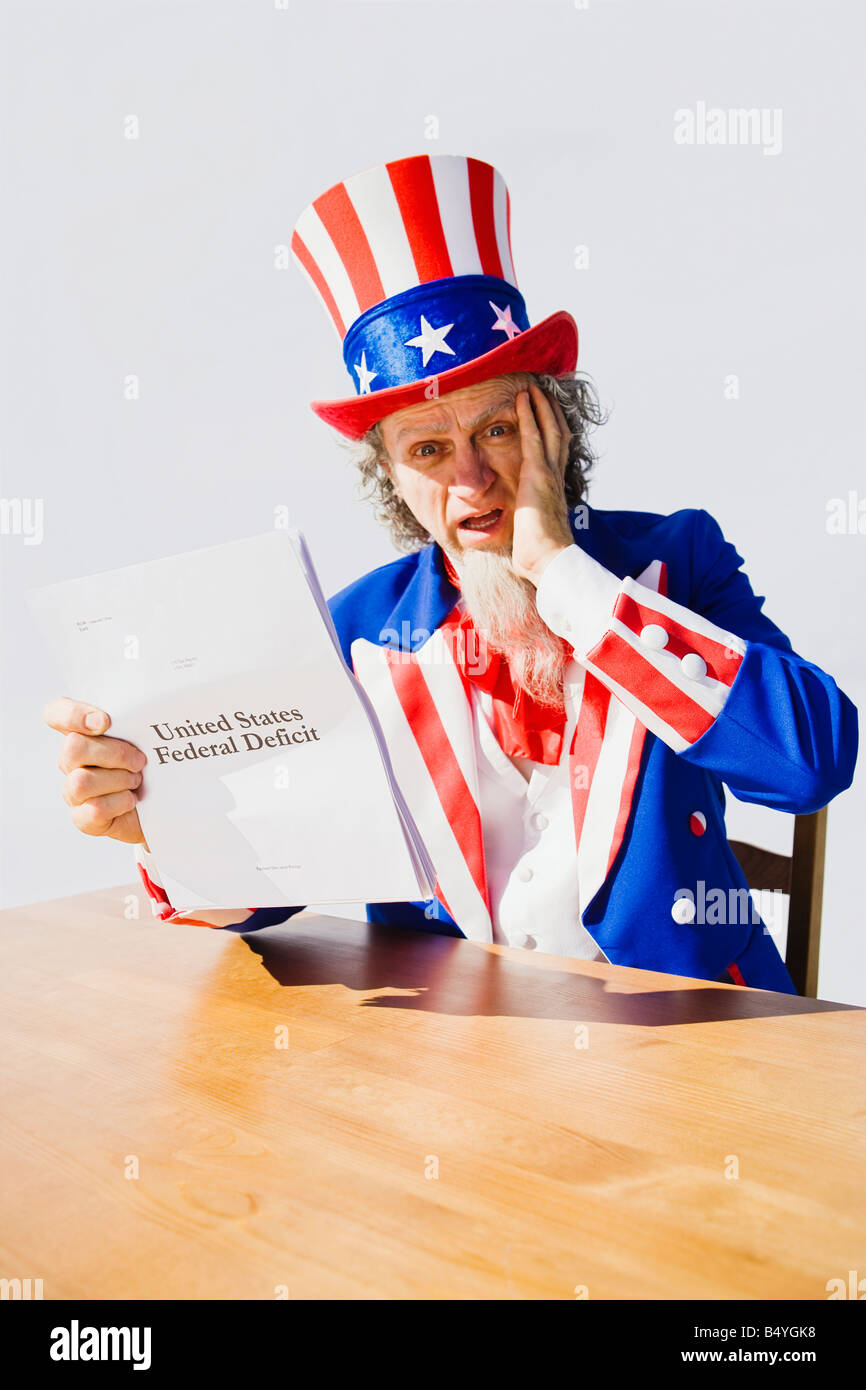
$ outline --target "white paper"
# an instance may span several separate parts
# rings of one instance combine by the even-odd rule
[[[434,869],[396,786],[377,723],[345,663],[303,539],[298,532],[275,532],[30,591],[30,606],[60,661],[67,694],[108,711],[112,722],[107,734],[134,742],[147,755],[137,812],[170,902],[177,910],[411,900],[433,896]]]

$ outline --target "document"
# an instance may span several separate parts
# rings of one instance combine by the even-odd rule
[[[35,618],[59,659],[66,694],[104,709],[113,720],[107,733],[136,744],[147,756],[138,804],[140,823],[171,903],[178,910],[414,900],[433,897],[436,873],[394,778],[382,733],[365,693],[346,663],[304,539],[298,530],[277,531],[29,591],[28,600]]]

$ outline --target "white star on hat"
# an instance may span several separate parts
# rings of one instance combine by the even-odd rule
[[[366,365],[366,352],[362,351],[361,362],[354,364],[354,368],[359,378],[360,394],[366,394],[370,393],[370,383],[379,373],[369,370]]]
[[[511,305],[507,305],[504,310],[498,307],[493,301],[489,301],[491,307],[497,315],[497,319],[491,327],[491,331],[501,331],[505,332],[509,341],[519,334],[522,330],[512,321]]]
[[[433,328],[422,314],[420,319],[421,331],[417,337],[406,341],[405,345],[420,347],[422,351],[422,365],[426,366],[431,356],[436,352],[442,352],[455,356],[454,350],[445,341],[445,336],[454,325],[453,323],[437,328]]]

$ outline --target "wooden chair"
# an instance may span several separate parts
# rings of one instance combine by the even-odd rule
[[[728,841],[743,870],[750,890],[782,891],[789,895],[789,907],[785,962],[799,995],[815,998],[817,993],[827,814],[826,807],[815,813],[795,816],[793,848],[791,856],[780,855],[740,841]]]

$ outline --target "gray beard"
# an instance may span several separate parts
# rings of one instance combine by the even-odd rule
[[[448,555],[460,578],[462,598],[481,642],[507,658],[513,683],[542,704],[561,710],[564,704],[563,683],[566,658],[561,641],[545,624],[537,611],[534,585],[516,574],[512,564],[510,550],[480,548]]]

